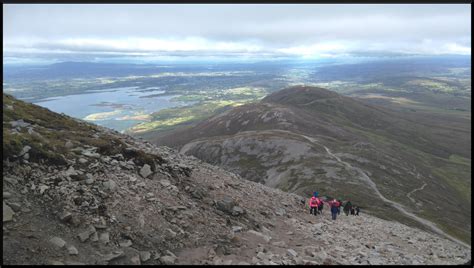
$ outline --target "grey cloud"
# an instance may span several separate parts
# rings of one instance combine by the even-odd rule
[[[258,53],[277,56],[277,49],[331,41],[350,44],[356,43],[358,47],[348,49],[360,54],[362,47],[376,47],[371,49],[388,52],[395,49],[397,43],[403,44],[404,51],[410,46],[419,49],[420,44],[432,42],[432,44],[453,43],[466,47],[471,46],[470,5],[426,5],[354,5],[305,5],[276,4],[268,5],[218,5],[214,4],[178,5],[165,4],[145,5],[137,4],[95,5],[73,4],[69,5],[5,4],[3,16],[4,52],[21,47],[31,47],[40,50],[67,51],[75,53],[96,53],[115,52],[120,53],[149,52],[157,53],[161,51],[129,48],[115,48],[105,45],[80,45],[64,44],[57,41],[66,38],[122,39],[130,37],[141,37],[161,39],[181,39],[191,37],[200,37],[215,42],[222,41],[252,43],[263,47]],[[194,51],[190,50],[176,54],[200,53],[207,54],[212,52]],[[237,48],[234,52],[223,53],[237,55],[241,53],[250,54]],[[45,39],[49,42],[39,42],[27,41],[36,38]],[[17,43],[22,38],[24,43]]]

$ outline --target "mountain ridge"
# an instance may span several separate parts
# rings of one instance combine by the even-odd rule
[[[465,126],[464,131],[459,131],[458,127],[435,128],[405,120],[403,115],[372,105],[320,88],[297,86],[272,93],[260,102],[237,107],[203,121],[191,127],[147,139],[156,144],[171,146],[205,161],[239,174],[248,180],[257,181],[288,191],[308,196],[314,188],[321,188],[338,195],[352,195],[367,207],[373,202],[387,202],[367,196],[365,192],[368,188],[372,195],[377,195],[369,184],[361,184],[356,178],[358,173],[337,162],[322,148],[312,147],[311,141],[299,146],[306,154],[288,156],[298,134],[321,140],[324,145],[345,161],[362,170],[375,180],[375,184],[388,199],[401,204],[412,213],[435,222],[444,230],[466,242],[470,240],[470,221],[463,211],[466,203],[470,207],[470,181],[467,167],[453,161],[455,155],[470,159],[470,150],[464,145],[471,142],[465,133],[470,132],[470,126]],[[433,206],[449,209],[450,216],[468,225],[462,230],[455,222],[434,216],[439,213]],[[390,215],[392,210],[376,207],[377,215],[394,218],[405,218],[401,215]],[[405,195],[427,184],[415,197]],[[294,136],[283,136],[274,130],[290,131]],[[273,139],[268,141],[268,131],[273,131]],[[359,189],[348,187],[355,182]],[[242,134],[253,130],[252,135]],[[448,134],[456,138],[447,139]],[[283,160],[290,156],[290,161]]]
[[[245,180],[239,176],[203,162],[192,156],[183,155],[168,147],[159,147],[117,132],[49,111],[3,94],[4,167],[3,172],[3,264],[10,264],[201,264],[464,264],[470,262],[470,249],[438,236],[394,222],[383,220],[362,211],[361,216],[339,216],[335,225],[325,210],[321,216],[309,215],[307,208],[301,204],[304,197]]]

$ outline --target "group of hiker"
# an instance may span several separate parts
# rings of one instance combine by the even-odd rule
[[[329,205],[332,216],[332,219],[335,220],[340,213],[341,207],[342,207],[345,214],[347,217],[350,214],[358,217],[360,210],[360,206],[353,206],[351,202],[347,201],[343,204],[342,200],[332,199],[324,200],[318,196],[318,192],[313,192],[313,196],[310,198],[309,202],[310,210],[310,214],[315,215],[322,214],[323,209],[325,204]]]

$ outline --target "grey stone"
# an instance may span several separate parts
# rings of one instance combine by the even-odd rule
[[[7,203],[13,210],[15,212],[21,211],[22,207],[23,206],[19,203],[13,202],[7,202]]]
[[[71,166],[64,172],[65,176],[78,175],[78,174],[74,168],[75,167]]]
[[[235,216],[243,215],[244,213],[244,209],[238,206],[234,206],[232,209],[232,215]]]
[[[12,196],[12,194],[8,192],[3,192],[3,199],[10,199]]]
[[[66,242],[62,239],[58,237],[54,237],[52,238],[48,241],[54,245],[59,248],[63,248],[66,244]]]
[[[140,265],[141,263],[140,259],[140,255],[137,254],[137,255],[132,256],[130,259],[130,263],[133,265]]]
[[[259,232],[252,230],[250,230],[247,232],[253,234],[262,238],[268,243],[271,239],[271,237],[263,234]]]
[[[198,186],[191,192],[191,196],[194,198],[198,199],[202,199],[207,196],[207,194],[206,190],[202,187]],[[185,188],[185,190],[187,190],[189,189],[189,186],[186,186],[188,189]]]
[[[275,214],[278,216],[284,216],[286,214],[286,210],[282,208],[278,208],[277,210],[276,208]]]
[[[224,260],[222,263],[222,265],[231,265],[233,261],[231,260]]]
[[[162,264],[167,265],[171,265],[175,264],[176,260],[176,257],[172,256],[163,256],[159,258],[159,259],[161,263]]]
[[[31,147],[27,145],[25,146],[24,146],[22,150],[19,154],[19,156],[23,156],[24,154],[28,153],[31,148]]]
[[[287,249],[287,254],[292,257],[297,257],[298,255],[298,254],[295,250],[291,249]]]
[[[217,201],[216,205],[218,210],[231,214],[234,206],[235,205],[233,200],[231,197],[227,196],[226,196],[221,200]]]
[[[89,226],[88,229],[83,232],[79,234],[78,235],[79,238],[81,242],[85,242],[92,234],[96,232],[95,228],[93,226]]]
[[[140,170],[140,175],[145,178],[146,178],[153,173],[152,172],[150,165],[146,164],[144,164],[142,168]]]
[[[97,242],[99,240],[97,232],[95,232],[90,236],[90,240],[93,242]]]
[[[91,152],[92,151],[84,150],[86,151],[82,151],[82,155],[93,158],[100,158],[101,155],[97,153]]]
[[[104,181],[103,186],[104,186],[106,190],[111,191],[115,191],[117,187],[117,185],[114,180],[109,180],[105,182]]]
[[[4,202],[3,203],[3,222],[13,221],[13,215],[15,215],[14,211]]]
[[[124,252],[122,251],[115,251],[112,253],[110,253],[104,256],[102,260],[108,262],[118,258],[121,257],[125,256]]]
[[[160,179],[160,183],[163,187],[167,187],[171,185],[170,181],[166,179],[162,179],[161,181]]]
[[[67,140],[69,141],[66,141],[65,145],[66,149],[67,147],[68,149],[73,147],[74,145],[71,141]]]
[[[151,257],[151,253],[148,251],[141,251],[139,252],[140,258],[140,259],[143,263],[144,262],[148,261]]]
[[[9,183],[14,185],[18,183],[18,180],[15,179],[10,177],[6,177],[3,179]]]
[[[167,236],[171,238],[175,238],[177,235],[177,233],[172,230],[168,228],[169,229],[166,229]]]
[[[43,194],[46,190],[50,188],[49,186],[45,185],[41,185],[38,187],[40,191],[40,194]]]
[[[86,265],[85,263],[74,261],[66,261],[65,264],[68,265]]]
[[[107,232],[103,232],[105,233],[101,233],[99,236],[99,239],[101,243],[106,244],[110,242],[109,233]]]
[[[69,255],[78,255],[79,253],[76,247],[75,247],[71,245],[71,246],[68,247],[68,251]]]
[[[83,158],[79,158],[78,160],[80,164],[86,164],[88,162],[87,159]]]
[[[277,242],[273,242],[272,245],[279,247],[285,248],[287,246],[285,242],[283,241],[279,241]]]
[[[258,252],[257,256],[256,257],[261,260],[267,259],[266,258],[266,254],[263,252]]]
[[[240,226],[232,226],[232,230],[234,233],[241,232],[243,228]]]
[[[69,222],[72,218],[72,214],[69,212],[66,211],[62,213],[59,217],[62,222]]]
[[[128,247],[132,245],[133,244],[131,240],[126,240],[124,241],[119,243],[120,247]]]

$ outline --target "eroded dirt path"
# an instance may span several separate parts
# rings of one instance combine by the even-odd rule
[[[357,167],[355,167],[348,163],[342,160],[337,156],[330,151],[327,147],[323,145],[323,146],[328,154],[339,162],[341,163],[349,169],[356,171],[360,175],[359,178],[367,183],[375,192],[382,200],[390,204],[402,213],[407,216],[411,218],[428,227],[435,232],[444,236],[470,249],[471,247],[467,244],[461,241],[446,233],[435,225],[435,224],[412,213],[407,211],[402,205],[398,203],[388,199],[381,194],[376,185],[364,171]],[[422,189],[426,186],[426,182],[422,187],[418,190]]]

